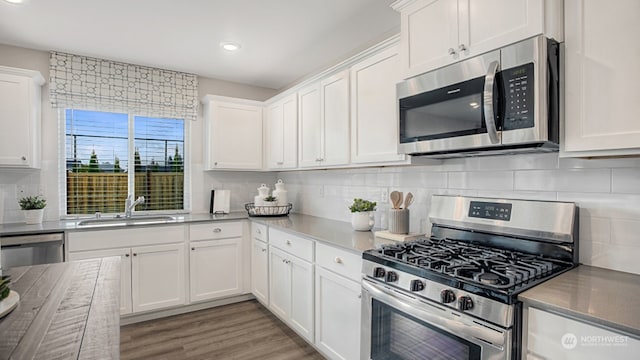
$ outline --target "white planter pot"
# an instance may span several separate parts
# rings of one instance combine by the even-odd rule
[[[278,205],[277,201],[264,201],[263,199],[263,206],[269,207],[273,207]]]
[[[373,227],[375,222],[374,219],[374,215],[373,211],[368,211],[366,212],[356,212],[352,213],[352,221],[351,221],[353,229],[357,231],[370,231]]]
[[[44,209],[37,209],[33,210],[23,210],[23,212],[25,219],[26,224],[39,224],[43,222]]]

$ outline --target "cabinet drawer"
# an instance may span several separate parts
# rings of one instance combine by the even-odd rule
[[[316,245],[316,264],[334,272],[358,282],[361,280],[362,262],[362,258],[356,254],[347,251],[323,244],[318,242]]]
[[[312,262],[313,260],[313,240],[298,237],[288,233],[273,229],[269,229],[269,243],[274,246],[280,249],[307,261]]]
[[[69,252],[80,251],[96,250],[161,244],[183,242],[185,239],[185,230],[184,225],[172,225],[170,226],[159,226],[105,230],[75,231],[67,233],[66,238],[66,246]]]
[[[267,232],[268,230],[266,225],[260,224],[253,222],[251,224],[251,228],[252,238],[260,240],[264,242],[267,242]]]
[[[239,222],[216,222],[201,224],[192,224],[189,229],[190,241],[205,240],[218,239],[234,237],[242,237],[242,222],[238,221]]]

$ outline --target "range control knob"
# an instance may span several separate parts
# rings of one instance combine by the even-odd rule
[[[441,302],[445,304],[449,303],[454,302],[456,298],[455,293],[451,290],[447,289],[443,289],[440,294],[441,298]]]
[[[396,273],[392,271],[390,271],[386,273],[386,276],[385,281],[388,282],[396,282],[398,279],[398,277]]]
[[[416,292],[424,290],[425,286],[424,282],[416,279],[417,280],[412,280],[410,283],[410,290],[414,292]]]
[[[474,304],[473,303],[472,299],[468,296],[462,296],[458,298],[458,308],[460,311],[464,311],[472,309]]]
[[[376,267],[375,269],[374,267],[373,276],[376,278],[384,278],[386,273],[385,269],[381,267]]]

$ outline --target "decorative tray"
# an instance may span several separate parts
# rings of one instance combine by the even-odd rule
[[[283,206],[255,206],[254,203],[248,203],[244,205],[250,217],[267,217],[288,216],[290,211],[293,206],[291,203]]]

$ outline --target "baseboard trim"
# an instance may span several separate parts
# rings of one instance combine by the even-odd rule
[[[254,295],[249,293],[205,302],[155,311],[141,314],[130,314],[121,316],[120,321],[121,326],[142,322],[158,319],[171,316],[178,315],[224,305],[255,299]]]

